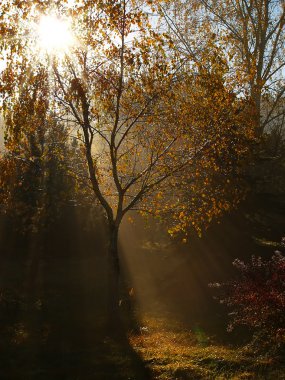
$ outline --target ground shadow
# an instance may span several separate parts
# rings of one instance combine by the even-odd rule
[[[16,233],[5,234],[6,238],[5,249],[1,250],[1,307],[0,378],[10,380],[66,380],[124,380],[128,379],[143,380],[150,378],[143,362],[130,345],[128,339],[128,331],[137,329],[136,322],[130,308],[123,307],[124,321],[120,334],[112,334],[106,327],[106,262],[104,254],[104,233],[99,223],[94,231],[87,230],[74,212],[69,210],[63,220],[59,221],[43,236],[26,240]]]

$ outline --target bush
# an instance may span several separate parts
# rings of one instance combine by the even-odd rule
[[[252,256],[251,260],[247,264],[237,258],[233,263],[239,273],[238,277],[231,281],[221,284],[210,284],[210,286],[220,288],[221,292],[219,299],[220,303],[225,304],[230,310],[229,314],[230,322],[227,329],[230,331],[237,326],[247,326],[253,331],[255,340],[261,343],[261,338],[267,347],[269,343],[273,348],[285,347],[285,257],[280,251],[276,251],[270,260],[264,260],[259,257]],[[281,247],[285,247],[285,238],[282,238]]]

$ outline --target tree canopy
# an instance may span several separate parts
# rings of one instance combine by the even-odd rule
[[[61,136],[78,140],[84,157],[88,182],[84,185],[92,190],[95,199],[104,209],[110,232],[109,258],[110,264],[111,309],[115,312],[118,302],[119,261],[117,246],[119,226],[125,214],[132,209],[157,215],[172,214],[169,232],[187,234],[190,226],[200,232],[202,227],[238,202],[242,193],[236,181],[253,139],[253,117],[250,111],[251,98],[239,97],[227,84],[228,68],[219,49],[205,49],[196,60],[181,55],[173,46],[173,39],[155,23],[154,12],[160,12],[159,3],[126,0],[96,1],[74,2],[58,1],[50,5],[43,1],[5,2],[0,22],[1,32],[5,35],[0,52],[7,62],[1,76],[1,91],[7,132],[6,145],[9,151],[21,158],[24,152],[33,162],[43,155],[42,145],[46,135],[53,136],[57,128],[61,128]],[[62,25],[60,33],[69,32],[68,40],[62,37],[53,47],[53,41],[48,39],[49,46],[44,46],[40,28],[45,16],[57,21],[50,26]]]
[[[173,35],[178,47],[182,54],[201,60],[201,54],[208,49],[219,48],[229,69],[227,77],[228,84],[232,86],[236,92],[249,95],[252,99],[256,115],[256,133],[258,137],[283,123],[284,111],[284,40],[285,36],[284,32],[285,10],[283,1],[268,0],[248,1],[250,0],[218,1],[205,0],[199,1],[191,0],[177,2],[173,4],[166,1],[162,8],[162,12]]]

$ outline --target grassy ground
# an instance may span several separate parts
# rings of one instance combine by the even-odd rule
[[[130,342],[133,347],[139,354],[150,371],[152,379],[162,380],[205,379],[276,379],[280,380],[285,379],[285,366],[270,358],[261,356],[257,357],[248,349],[241,349],[213,344],[201,331],[188,331],[183,329],[183,327],[155,318],[146,318],[142,321],[144,326],[141,330],[141,334],[130,336]]]
[[[7,252],[0,257],[0,380],[151,380],[216,379],[285,379],[285,368],[278,362],[266,357],[255,357],[251,352],[215,343],[200,329],[196,328],[191,331],[184,326],[178,325],[177,321],[162,319],[166,314],[162,311],[154,317],[134,318],[134,324],[139,333],[130,332],[127,339],[111,337],[104,327],[105,315],[105,263],[100,252],[87,242],[83,250],[81,241],[77,243],[70,239],[75,233],[66,233],[57,245],[51,238],[52,244],[37,259],[38,255],[30,255],[29,246],[24,253],[20,241],[8,251],[6,243],[1,245]],[[169,262],[165,272],[164,283],[173,278],[174,274],[169,269],[175,262],[153,254],[155,266],[151,266],[151,262],[144,266],[139,261],[134,264],[141,274],[148,273],[148,268],[153,268],[152,277],[146,276],[138,288],[144,288],[152,278],[153,285],[159,285],[161,279],[157,275],[157,268],[161,269],[164,262]],[[183,277],[193,279],[184,292],[188,304],[200,308],[201,304],[196,303],[204,294],[193,286],[192,293],[198,296],[188,300],[189,288],[203,276],[197,266],[196,271],[200,277],[190,276],[188,272]],[[187,284],[186,280],[178,284],[170,282],[171,287],[177,290],[170,299],[175,301],[179,296],[179,291]],[[166,293],[166,288],[154,288],[155,299]],[[211,309],[203,309],[204,318],[211,318]],[[214,334],[221,336],[215,320],[213,319]],[[177,269],[180,277],[184,264],[184,260]],[[188,320],[186,311],[181,308],[180,313]],[[131,310],[126,306],[125,314],[128,318]],[[145,257],[147,253],[140,252],[140,257]],[[198,318],[199,323],[204,326],[204,322]],[[127,330],[132,330],[128,321]],[[205,288],[208,280],[204,278]],[[178,303],[174,303],[176,311]]]
[[[5,320],[1,320],[0,329],[1,336],[0,347],[0,380],[140,380],[229,379],[269,379],[280,380],[285,379],[285,364],[266,356],[258,356],[248,349],[214,343],[202,330],[197,328],[190,331],[176,321],[159,317],[144,317],[132,325],[125,321],[128,331],[128,335],[111,336],[104,327],[104,318],[93,312],[88,319],[88,308],[84,309],[77,299],[73,307],[66,301],[60,310],[60,302],[42,312],[37,303],[35,310],[24,304],[29,318],[13,319],[14,312]],[[79,313],[76,314],[76,306],[80,305]]]

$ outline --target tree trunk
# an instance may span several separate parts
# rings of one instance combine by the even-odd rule
[[[118,252],[118,234],[119,228],[116,224],[111,224],[109,231],[110,234],[109,238],[108,259],[108,306],[109,328],[114,329],[118,329],[120,324],[119,305],[120,297],[119,290],[120,270],[120,266]]]
[[[252,91],[252,98],[254,103],[255,109],[255,119],[256,121],[255,130],[256,128],[255,133],[256,137],[259,138],[262,136],[263,131],[261,123],[261,90],[257,84]]]

